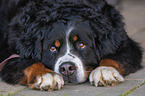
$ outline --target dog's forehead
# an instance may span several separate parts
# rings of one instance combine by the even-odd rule
[[[49,36],[52,37],[56,37],[62,35],[64,35],[66,29],[68,29],[65,27],[67,26],[62,23],[56,23],[54,24],[53,25],[53,26],[50,32],[48,33],[50,33]]]
[[[92,31],[91,32],[91,28],[89,24],[89,21],[86,21],[82,22],[77,22],[73,30],[71,31],[76,32],[79,36],[80,34],[83,35],[90,35]]]
[[[55,37],[66,36],[66,34],[69,34],[69,36],[72,35],[76,34],[81,35],[79,34],[84,35],[90,35],[91,33],[91,29],[89,23],[89,21],[82,21],[81,19],[77,19],[75,20],[71,20],[67,23],[60,23],[62,22],[58,23],[54,23],[53,26],[53,27],[50,33],[50,37]],[[55,35],[55,36],[52,35],[56,34]]]
[[[49,32],[48,30],[48,35],[44,36],[47,37],[44,39],[46,39],[44,43],[47,43],[44,45],[50,45],[54,44],[55,41],[59,41],[61,44],[62,46],[62,44],[65,45],[67,40],[72,43],[72,42],[74,38],[74,36],[77,36],[78,39],[76,39],[87,44],[90,46],[92,46],[92,32],[91,28],[89,24],[89,21],[85,20],[87,21],[77,20],[77,19],[75,20],[71,20],[67,23],[59,22],[61,23],[54,23],[52,26],[52,28]]]

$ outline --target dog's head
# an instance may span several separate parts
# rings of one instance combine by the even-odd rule
[[[95,46],[94,38],[88,21],[83,21],[79,19],[78,20],[72,21],[66,24],[62,23],[58,23],[53,25],[53,29],[49,32],[49,34],[45,36],[44,43],[42,59],[43,64],[45,64],[45,66],[52,69],[56,72],[62,74],[66,83],[77,83],[84,82],[88,77],[89,71],[98,66],[99,58],[99,51],[96,52],[95,50],[99,50],[99,48]]]
[[[97,67],[100,60],[103,56],[107,56],[107,54],[113,53],[118,47],[123,40],[125,32],[123,26],[124,25],[121,21],[121,17],[119,13],[110,6],[106,4],[104,0],[56,0],[58,1],[50,0],[38,0],[37,2],[33,1],[25,2],[23,6],[26,6],[17,9],[18,13],[11,21],[9,25],[9,32],[14,33],[9,36],[11,44],[12,45],[16,46],[17,52],[24,58],[34,59],[38,60],[44,64],[48,68],[58,73],[62,74],[66,83],[80,83],[86,81],[91,70]],[[22,4],[24,3],[19,3]]]

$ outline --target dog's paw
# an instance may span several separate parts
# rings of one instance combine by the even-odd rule
[[[124,79],[122,75],[114,68],[112,67],[108,67],[102,66],[100,67],[99,67],[92,71],[89,77],[89,78],[91,85],[100,86],[113,86],[119,83],[124,81]]]
[[[45,90],[51,91],[55,89],[61,89],[63,87],[64,83],[63,77],[60,75],[56,73],[45,73],[47,74],[37,76],[36,79],[37,80],[35,84],[35,87],[36,89]]]

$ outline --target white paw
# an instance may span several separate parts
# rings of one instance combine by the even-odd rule
[[[63,87],[64,83],[64,81],[61,75],[54,73],[49,73],[45,74],[41,76],[37,76],[36,78],[37,82],[35,83],[35,87],[36,89],[45,90],[52,91],[54,89],[61,89]]]
[[[124,79],[122,75],[120,75],[120,74],[115,68],[111,67],[108,67],[103,66],[99,67],[92,71],[89,77],[89,78],[91,85],[100,86],[107,86],[111,85],[112,86],[116,85],[116,84],[124,81]]]

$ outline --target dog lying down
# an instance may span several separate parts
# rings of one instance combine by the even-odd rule
[[[122,20],[122,15],[115,9],[111,6],[106,3],[105,0],[1,0],[0,3],[1,4],[0,9],[0,58],[1,62],[5,60],[1,66],[3,65],[1,72],[1,77],[3,81],[12,84],[18,84],[25,85],[33,89],[36,89],[52,91],[54,89],[61,89],[64,85],[69,83],[74,84],[82,83],[89,79],[90,84],[96,86],[113,86],[119,83],[124,81],[124,77],[130,73],[134,72],[141,68],[140,62],[141,64],[142,53],[141,49],[137,43],[129,38],[124,28],[124,24]],[[9,56],[13,56],[9,58]]]

